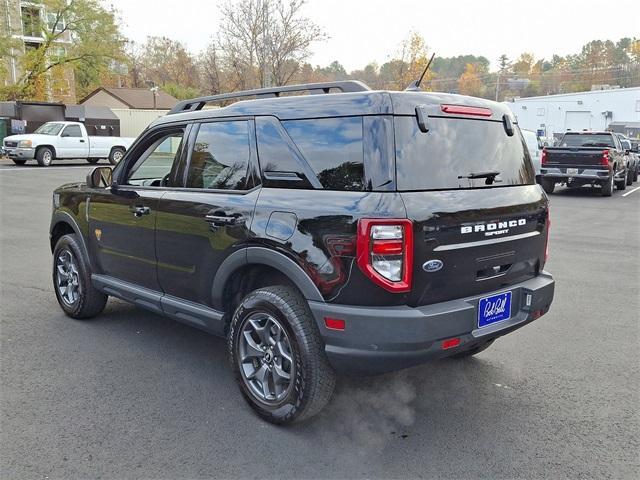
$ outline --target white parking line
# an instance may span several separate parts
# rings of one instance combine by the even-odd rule
[[[639,190],[640,190],[640,186],[638,187],[634,188],[636,189],[631,190],[628,192],[622,195],[622,197],[625,197]]]

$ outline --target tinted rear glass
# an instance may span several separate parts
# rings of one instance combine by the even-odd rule
[[[507,135],[501,122],[469,119],[429,117],[428,132],[424,133],[419,130],[415,117],[395,117],[396,139],[396,165],[398,190],[460,189],[533,184],[534,180],[534,173],[526,146],[518,131],[511,138]],[[483,172],[499,172],[494,179],[480,178],[471,179],[465,177]]]
[[[565,134],[560,143],[559,146],[564,147],[608,147],[615,148],[613,136],[608,134]]]
[[[325,189],[338,190],[364,190],[363,137],[362,117],[346,117],[344,118],[330,118],[307,120],[283,121],[282,124],[293,141],[316,174],[319,181]]]

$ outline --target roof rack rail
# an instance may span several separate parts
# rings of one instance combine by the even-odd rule
[[[283,93],[308,91],[313,94],[325,94],[329,93],[330,89],[337,89],[344,93],[368,91],[370,88],[362,82],[353,80],[341,81],[303,84],[264,88],[200,97],[182,101],[175,105],[167,114],[173,114],[201,110],[205,104],[238,98],[249,97],[278,97]]]

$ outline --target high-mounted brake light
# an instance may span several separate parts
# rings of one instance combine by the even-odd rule
[[[357,244],[357,263],[365,275],[376,284],[391,292],[398,293],[410,291],[412,278],[413,246],[413,237],[412,222],[407,219],[362,219],[358,221]]]
[[[601,158],[601,165],[607,167],[607,169],[610,165],[609,164],[610,158],[610,154],[609,150],[603,150]]]
[[[546,165],[548,161],[547,154],[548,156],[546,148],[543,148],[541,155],[541,165]]]
[[[488,108],[459,105],[450,105],[444,104],[440,106],[443,113],[478,116],[488,117],[492,116],[492,110]]]

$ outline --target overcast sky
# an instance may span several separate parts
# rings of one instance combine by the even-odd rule
[[[622,37],[640,37],[640,0],[619,0],[607,2],[602,0],[441,0],[436,2],[425,0],[308,0],[303,13],[324,29],[330,39],[313,45],[311,64],[325,66],[337,59],[348,71],[362,67],[373,61],[382,64],[395,52],[399,43],[413,30],[423,35],[428,45],[439,56],[453,56],[465,54],[484,55],[495,65],[502,52],[513,58],[525,51],[533,52],[536,58],[550,58],[552,54],[576,53],[586,42],[595,39],[617,40]],[[191,51],[198,52],[210,42],[220,18],[219,0],[105,0],[121,12],[124,33],[136,42],[143,42],[147,36],[166,36],[184,42]]]

